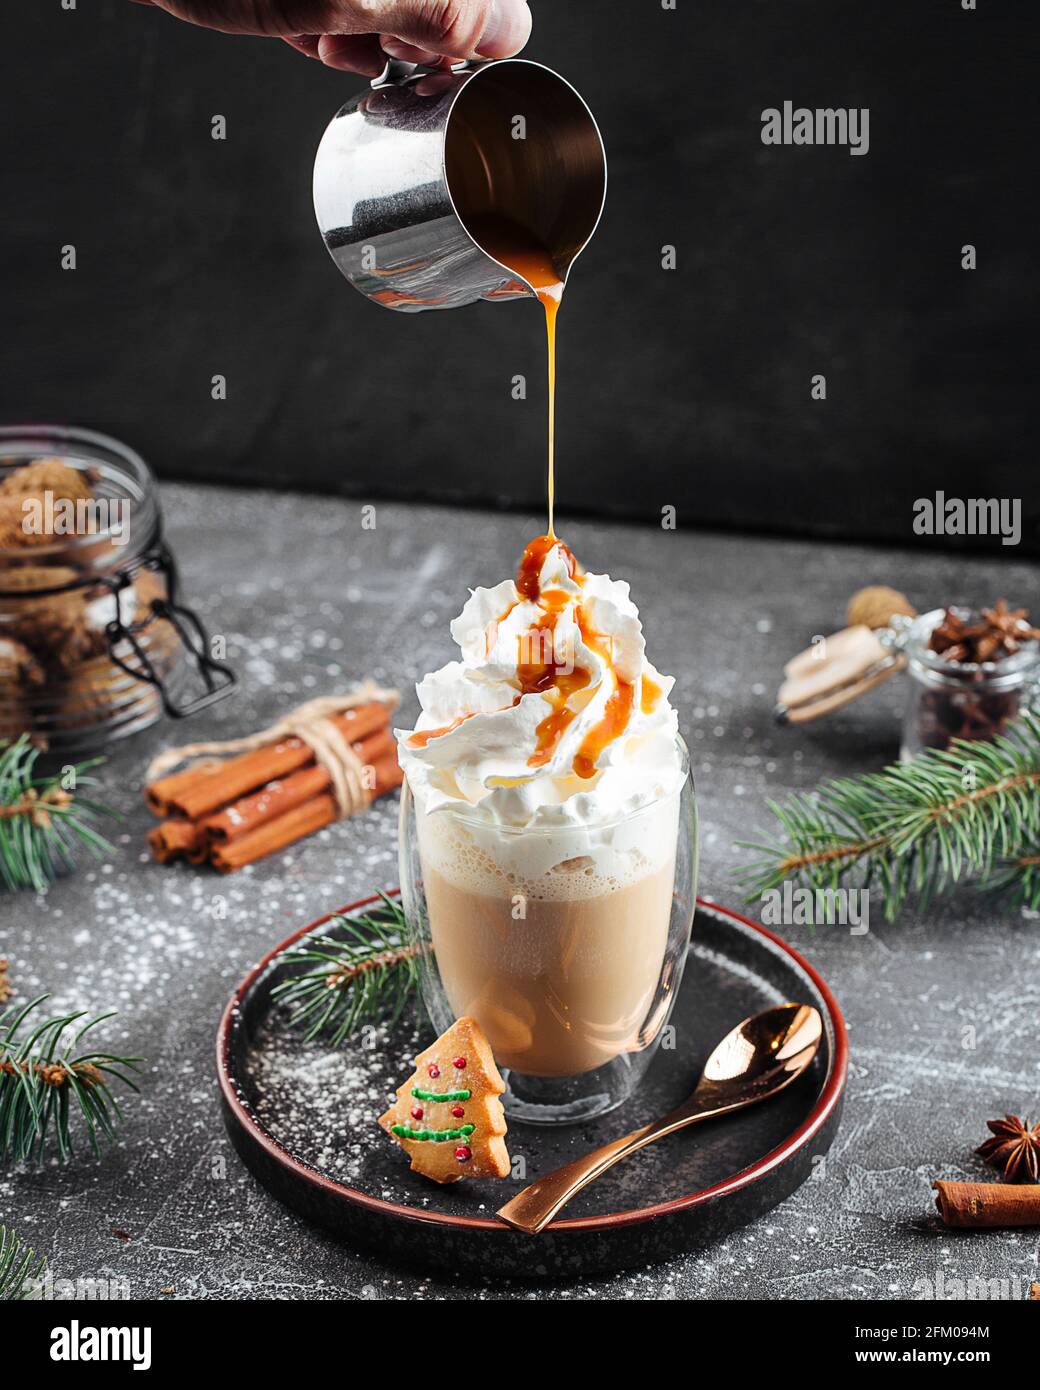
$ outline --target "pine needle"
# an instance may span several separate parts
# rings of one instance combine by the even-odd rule
[[[285,955],[286,964],[307,967],[274,987],[271,995],[290,1009],[289,1025],[302,1031],[307,1042],[324,1035],[336,1047],[365,1024],[397,1021],[417,987],[420,946],[409,942],[404,914],[399,904],[380,893],[381,905],[360,916],[333,918],[343,937],[315,936]]]
[[[107,1013],[91,1018],[84,1012],[53,1016],[39,1013],[48,996],[44,995],[26,1005],[0,1011],[0,1160],[19,1162],[41,1161],[52,1138],[55,1158],[62,1164],[73,1156],[73,1115],[77,1113],[89,1147],[95,1155],[100,1154],[102,1141],[113,1141],[122,1114],[111,1087],[114,1080],[138,1092],[130,1073],[137,1073],[139,1058],[119,1056],[103,1051],[77,1051],[87,1033],[115,1014]]]
[[[45,892],[59,874],[75,866],[77,849],[84,848],[95,859],[112,852],[113,847],[93,826],[98,818],[116,814],[81,793],[97,784],[87,773],[103,759],[81,763],[62,774],[48,777],[34,776],[39,751],[24,734],[14,743],[0,745],[0,881],[7,889]]]
[[[795,797],[785,806],[768,803],[781,832],[780,840],[765,842],[738,841],[739,846],[756,851],[757,860],[736,872],[737,879],[748,888],[747,902],[790,879],[811,889],[835,888],[853,883],[880,889],[886,918],[891,921],[911,893],[922,907],[965,879],[974,878],[984,887],[998,889],[1031,906],[1040,906],[1040,715],[1027,711],[1009,732],[988,743],[955,739],[946,750],[927,749],[909,763],[892,765],[880,772],[825,783],[813,797]]]
[[[47,1262],[45,1257],[37,1256],[34,1250],[0,1223],[0,1301],[24,1301],[33,1297],[33,1291],[27,1285],[32,1281],[41,1278]]]

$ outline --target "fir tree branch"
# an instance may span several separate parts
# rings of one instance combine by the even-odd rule
[[[41,996],[21,1008],[13,1007],[0,1013],[0,1160],[40,1162],[52,1135],[58,1161],[64,1163],[73,1155],[72,1113],[79,1113],[90,1149],[98,1156],[103,1140],[113,1141],[122,1112],[110,1086],[117,1080],[135,1092],[139,1090],[129,1074],[138,1072],[138,1058],[120,1056],[102,1051],[76,1051],[88,1031],[115,1015],[111,1012],[89,1019],[85,1012],[43,1017],[38,1012],[49,996]]]
[[[1030,856],[1040,839],[1040,715],[1027,711],[1009,733],[988,743],[955,739],[947,750],[927,750],[909,763],[892,765],[881,772],[825,783],[812,798],[795,797],[785,806],[768,803],[783,835],[779,842],[737,842],[759,854],[755,862],[737,871],[737,877],[748,889],[748,902],[789,879],[813,889],[839,887],[853,881],[880,888],[886,917],[891,921],[910,892],[916,894],[922,906],[966,877],[976,877],[986,885],[1010,890],[1035,906],[1040,900],[1040,869]]]
[[[399,904],[380,893],[382,904],[361,916],[333,918],[344,937],[315,936],[286,955],[286,963],[309,967],[275,986],[271,995],[290,1008],[289,1025],[302,1030],[307,1042],[326,1034],[332,1046],[338,1046],[361,1026],[380,1021],[395,1022],[416,990],[421,945],[408,942],[405,916]]]
[[[1001,861],[994,869],[992,873],[984,878],[981,885],[983,889],[1009,894],[1012,902],[1033,910],[1040,910],[1040,846],[1037,851],[1018,855]]]
[[[47,1262],[45,1257],[36,1255],[35,1251],[0,1223],[0,1301],[23,1301],[32,1298],[32,1291],[26,1287],[30,1281],[41,1278]]]
[[[96,759],[74,766],[69,776],[36,777],[34,771],[39,753],[23,734],[16,742],[0,746],[0,883],[10,890],[32,889],[43,893],[63,869],[74,868],[76,849],[85,848],[95,859],[112,852],[112,845],[95,830],[94,823],[101,816],[115,816],[114,812],[81,794],[97,782],[86,774],[103,759]],[[72,788],[62,784],[68,779]]]

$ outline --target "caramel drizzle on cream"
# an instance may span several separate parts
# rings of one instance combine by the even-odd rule
[[[514,705],[525,695],[540,694],[551,704],[550,712],[536,727],[536,749],[527,761],[530,768],[546,766],[578,712],[570,703],[574,694],[589,688],[593,673],[575,664],[557,651],[556,627],[574,596],[559,588],[541,589],[540,574],[546,558],[554,546],[563,553],[569,576],[581,587],[585,578],[570,548],[551,534],[535,538],[525,549],[515,580],[519,598],[487,626],[484,646],[489,653],[497,640],[497,629],[522,601],[535,604],[542,610],[530,626],[518,635],[517,678],[519,689]],[[573,771],[581,779],[595,777],[600,756],[627,728],[635,703],[635,684],[621,680],[614,667],[611,639],[594,630],[579,597],[575,615],[582,642],[603,660],[613,687],[602,716],[584,738],[573,760]],[[410,747],[421,748],[455,729],[472,716],[470,712],[441,728],[413,733],[408,740]],[[661,688],[644,676],[639,707],[649,714],[662,696]]]
[[[522,693],[540,693],[551,702],[551,713],[536,727],[536,749],[527,762],[532,767],[544,766],[551,759],[564,733],[578,713],[570,704],[572,695],[589,687],[593,673],[559,657],[554,640],[557,621],[572,598],[562,590],[540,591],[540,572],[546,556],[555,545],[565,556],[569,575],[581,587],[584,578],[569,547],[549,533],[532,541],[524,552],[517,578],[517,589],[526,600],[540,604],[544,612],[527,631],[519,636],[520,658],[518,669]],[[634,685],[620,680],[614,669],[610,640],[592,629],[585,608],[578,600],[576,618],[583,643],[604,660],[615,686],[600,720],[584,737],[572,765],[576,775],[586,780],[596,775],[596,764],[604,749],[624,732],[630,718],[634,701]],[[523,658],[540,649],[543,659],[525,662]]]
[[[408,737],[408,745],[413,748],[425,748],[432,741],[453,731],[472,716],[473,711],[457,718],[449,724],[435,729],[419,731],[415,732]]]
[[[662,696],[662,688],[644,674],[642,678],[641,703],[641,710],[644,715],[650,715],[656,707]]]

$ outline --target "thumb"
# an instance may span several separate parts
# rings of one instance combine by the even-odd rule
[[[531,33],[532,17],[526,0],[336,0],[328,7],[341,23],[333,22],[325,32],[375,32],[391,35],[419,48],[455,58],[502,58],[516,54],[526,43]]]

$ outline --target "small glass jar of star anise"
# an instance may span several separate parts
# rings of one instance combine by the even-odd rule
[[[960,607],[938,609],[915,618],[909,625],[904,647],[911,679],[910,695],[905,718],[901,756],[905,762],[927,748],[946,750],[954,739],[990,740],[1005,733],[1021,712],[1040,699],[1040,630],[1031,626],[1025,609],[1012,609],[1002,598],[992,607],[976,611]]]

